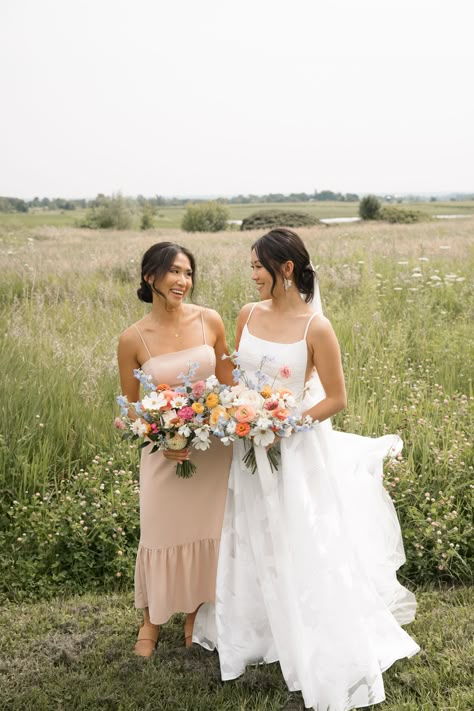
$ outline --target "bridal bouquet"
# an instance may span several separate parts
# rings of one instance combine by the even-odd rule
[[[253,474],[256,470],[255,445],[260,445],[267,448],[267,455],[272,471],[276,470],[280,462],[281,454],[278,445],[279,439],[288,437],[294,432],[307,431],[316,427],[319,421],[313,421],[310,416],[302,417],[298,411],[296,398],[289,389],[275,386],[276,381],[289,378],[292,372],[288,366],[284,366],[279,369],[273,380],[262,372],[263,365],[268,358],[263,358],[253,380],[238,365],[238,353],[234,352],[230,357],[236,367],[232,373],[237,384],[232,387],[223,389],[218,397],[225,410],[226,417],[219,417],[212,432],[226,445],[240,438],[245,442],[246,452],[242,460]]]
[[[143,448],[152,445],[151,453],[160,450],[179,450],[190,447],[200,450],[208,450],[213,427],[225,409],[219,406],[219,394],[224,388],[213,375],[206,380],[192,383],[192,379],[199,367],[197,363],[191,363],[187,374],[181,373],[177,378],[184,384],[174,389],[167,384],[154,385],[151,381],[151,377],[138,369],[134,370],[134,376],[141,382],[145,394],[142,400],[132,403],[123,395],[116,397],[121,410],[121,417],[115,419],[115,427],[123,430],[123,439],[141,440],[139,447]],[[186,460],[177,464],[176,473],[178,477],[189,478],[195,473],[196,466],[193,462]]]

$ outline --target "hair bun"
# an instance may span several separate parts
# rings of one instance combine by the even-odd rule
[[[137,290],[137,295],[140,300],[146,303],[152,303],[153,299],[152,290],[149,284],[142,278],[140,286]]]

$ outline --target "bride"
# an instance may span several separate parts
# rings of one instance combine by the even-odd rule
[[[289,690],[301,690],[306,707],[321,711],[345,711],[381,702],[385,699],[382,672],[396,660],[419,652],[418,644],[399,626],[413,620],[416,605],[413,594],[397,583],[396,571],[405,559],[397,515],[381,480],[383,457],[399,453],[402,443],[396,435],[374,439],[333,431],[329,418],[347,405],[338,341],[330,323],[322,314],[314,271],[302,239],[289,229],[275,229],[253,243],[251,255],[252,277],[259,292],[261,303],[245,305],[239,316],[237,332],[239,367],[251,376],[263,365],[264,372],[298,396],[302,413],[320,422],[315,429],[280,440],[281,460],[278,471],[272,473],[264,448],[256,447],[257,471],[253,476],[243,463],[244,444],[236,441],[230,475],[218,565],[216,603],[202,606],[196,619],[193,640],[210,649],[218,647],[222,680],[236,679],[249,664],[278,661]],[[280,372],[290,376],[280,382]]]

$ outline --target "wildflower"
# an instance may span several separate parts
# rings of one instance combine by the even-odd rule
[[[118,417],[117,416],[114,420],[114,426],[115,428],[123,430],[126,429],[126,426],[124,422]]]
[[[291,377],[291,369],[289,366],[285,365],[280,368],[279,373],[280,377],[284,379],[287,379]]]
[[[275,433],[270,429],[263,430],[257,431],[253,434],[253,439],[255,444],[265,447],[273,443],[275,439]]]

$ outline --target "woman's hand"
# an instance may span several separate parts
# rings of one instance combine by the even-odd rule
[[[190,459],[190,449],[174,450],[163,450],[163,456],[167,459],[179,463]]]

